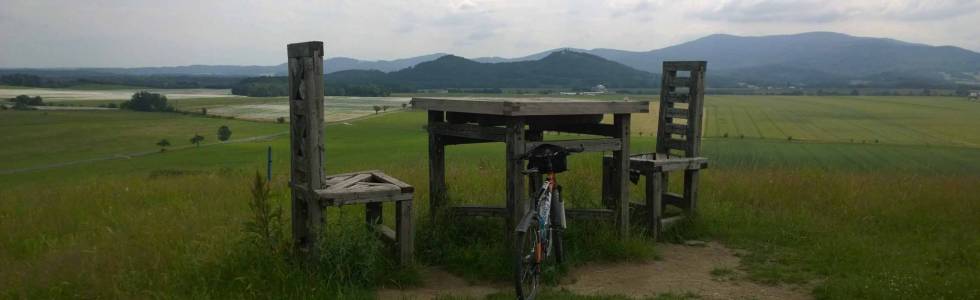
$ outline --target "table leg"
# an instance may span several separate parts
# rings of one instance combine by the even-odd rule
[[[506,148],[506,192],[507,210],[506,233],[505,237],[508,242],[513,242],[513,234],[516,225],[520,220],[528,208],[526,198],[525,179],[522,173],[524,160],[521,158],[525,150],[525,120],[518,118],[509,118],[507,121]]]
[[[630,114],[614,114],[614,121],[616,139],[620,137],[622,146],[619,151],[613,151],[613,167],[616,174],[612,176],[613,194],[616,198],[617,227],[620,238],[626,238],[629,234],[629,189],[628,182],[630,166]]]
[[[429,193],[430,221],[435,222],[438,214],[446,202],[445,164],[445,146],[442,142],[440,136],[430,131],[429,134]],[[444,113],[441,111],[428,111],[428,124],[440,123],[444,122]]]

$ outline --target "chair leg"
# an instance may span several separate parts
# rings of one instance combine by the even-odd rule
[[[382,203],[367,203],[365,210],[365,219],[366,223],[371,225],[382,224],[383,216]]]
[[[660,172],[651,172],[645,175],[646,194],[645,196],[647,211],[648,234],[655,240],[659,240],[661,237],[662,225],[661,227],[662,209],[662,200],[663,188],[661,185],[663,182],[661,178],[663,174]]]
[[[613,194],[611,181],[613,182],[612,176],[614,176],[612,168],[612,159],[604,157],[602,161],[602,186],[601,184],[602,204],[607,208],[612,208],[614,203],[613,199],[615,198]]]
[[[685,207],[686,213],[692,215],[696,214],[697,210],[697,201],[699,181],[699,170],[685,170],[684,175],[684,195],[685,203],[687,207]]]
[[[395,202],[396,208],[396,241],[399,260],[402,265],[408,265],[412,264],[414,256],[414,228],[412,222],[412,200],[405,200]]]

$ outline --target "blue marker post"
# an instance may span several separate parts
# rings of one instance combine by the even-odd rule
[[[267,182],[271,182],[272,156],[272,150],[271,146],[268,146],[267,153]]]

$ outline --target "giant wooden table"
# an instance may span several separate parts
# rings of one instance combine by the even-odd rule
[[[523,154],[544,143],[568,147],[582,148],[586,151],[612,151],[615,171],[608,175],[611,191],[617,199],[607,208],[566,210],[568,218],[585,217],[606,217],[615,219],[619,234],[624,237],[629,233],[629,201],[628,186],[630,131],[630,113],[648,113],[648,101],[598,101],[558,98],[412,98],[413,109],[428,109],[430,210],[433,218],[445,209],[454,215],[502,216],[506,218],[506,230],[508,237],[529,206],[528,197],[541,182],[541,175],[529,176],[531,189],[526,189]],[[506,142],[506,197],[505,206],[458,206],[446,207],[445,146],[487,142]],[[576,133],[594,137],[586,139],[543,141],[543,131]],[[613,114],[613,124],[602,124],[601,120],[605,114]]]

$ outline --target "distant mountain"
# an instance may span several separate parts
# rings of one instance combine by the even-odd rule
[[[376,70],[386,72],[395,71],[414,66],[420,63],[434,60],[448,54],[442,53],[432,54],[388,61],[389,60],[367,61],[343,57],[331,58],[324,60],[324,72],[329,73],[346,70]]]
[[[556,52],[569,53],[578,52],[592,55],[642,71],[658,73],[664,60],[707,60],[709,73],[708,84],[713,87],[724,87],[744,85],[771,86],[791,85],[817,87],[835,87],[861,85],[883,87],[951,87],[957,85],[969,85],[980,86],[980,53],[952,46],[932,46],[882,38],[859,37],[829,32],[811,32],[789,35],[747,36],[716,34],[665,48],[647,51],[631,51],[601,48],[595,49],[559,48],[516,58],[482,57],[462,62],[460,57],[452,57],[454,67],[499,70],[506,67],[476,67],[470,63],[511,63],[543,60]],[[281,76],[286,74],[286,64],[271,66],[216,66],[200,65],[169,67],[125,68],[41,69],[0,69],[0,74],[30,74],[39,76],[76,78],[124,75],[185,76],[228,76],[232,77]],[[370,61],[342,57],[328,58],[325,62],[325,73],[356,70],[374,70],[389,72],[412,69],[445,58],[447,54],[438,53],[402,59]],[[350,72],[341,75],[365,78],[377,78],[377,72]],[[493,82],[485,85],[496,85],[509,79],[482,77]],[[398,79],[398,73],[384,76]],[[580,78],[585,82],[594,78]],[[449,60],[438,64],[449,64]]]
[[[112,68],[50,68],[36,69],[32,68],[0,69],[0,74],[27,74],[43,76],[66,77],[101,76],[114,75],[149,76],[165,75],[170,76],[180,75],[185,76],[217,76],[240,77],[269,76],[284,76],[287,72],[287,67],[284,63],[279,65],[269,66],[206,65],[198,65],[162,67]],[[324,62],[324,73],[355,69],[362,70],[377,70],[387,72],[399,70],[416,65],[421,62],[432,61],[447,54],[441,53],[432,54],[402,59],[369,61],[343,57],[326,58]]]
[[[482,63],[456,56],[448,55],[401,70],[387,73],[373,71],[351,70],[332,73],[325,76],[328,83],[332,82],[340,84],[375,84],[426,89],[431,88],[588,88],[602,83],[608,87],[654,87],[657,83],[657,77],[653,74],[639,70],[589,54],[570,51],[556,51],[538,60],[514,62],[492,63]]]
[[[980,75],[980,53],[952,46],[933,46],[910,43],[884,38],[857,37],[838,33],[824,32],[813,32],[797,34],[748,37],[720,34],[713,35],[677,45],[655,50],[641,52],[610,49],[595,49],[583,51],[648,72],[658,72],[664,60],[706,60],[712,76],[729,80],[773,84],[795,83],[806,85],[837,85],[858,82],[874,85],[918,84],[926,86],[973,82],[978,84],[976,75]]]

